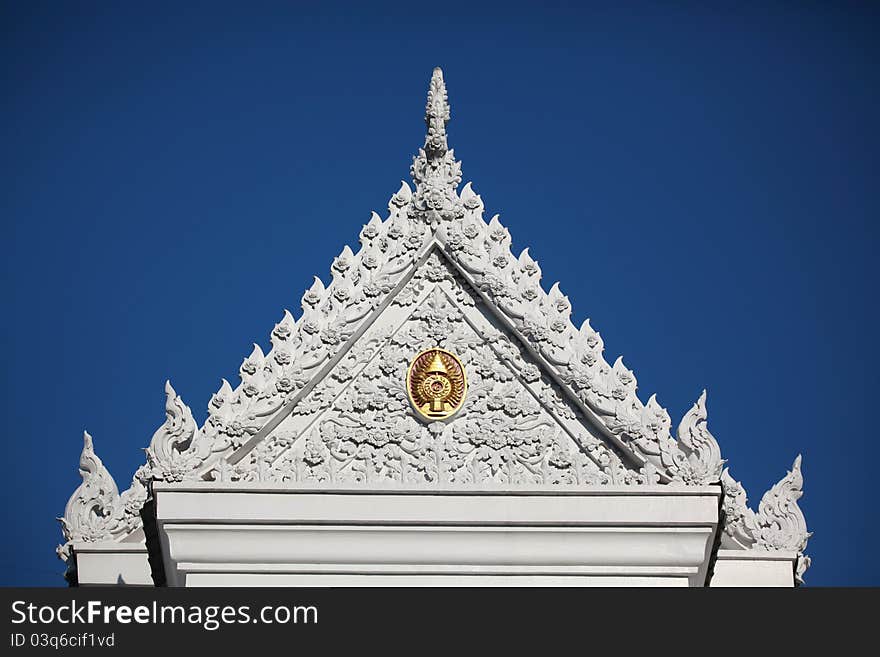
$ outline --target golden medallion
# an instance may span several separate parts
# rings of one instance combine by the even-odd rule
[[[465,371],[460,361],[454,354],[438,347],[423,351],[415,357],[409,367],[407,375],[407,389],[410,401],[419,414],[429,420],[441,420],[450,417],[460,409],[465,397],[467,386]]]

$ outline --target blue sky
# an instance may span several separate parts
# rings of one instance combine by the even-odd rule
[[[222,376],[235,383],[239,364],[255,340],[268,349],[268,334],[286,307],[294,311],[313,274],[326,276],[332,259],[376,210],[382,215],[422,141],[425,92],[434,65],[445,70],[453,116],[448,132],[466,177],[512,232],[515,253],[527,246],[543,268],[547,289],[557,279],[572,302],[576,324],[588,317],[603,336],[609,362],[621,353],[638,377],[642,400],[655,391],[676,422],[706,386],[710,428],[754,505],[802,451],[806,493],[800,502],[811,530],[809,585],[880,585],[873,549],[880,539],[875,508],[875,401],[878,391],[877,295],[878,179],[878,7],[869,3],[718,3],[503,4],[431,4],[179,3],[119,4],[7,2],[0,7],[0,164],[2,171],[3,405],[6,418],[0,584],[60,585],[63,566],[53,554],[61,535],[56,519],[79,480],[77,466],[84,427],[120,486],[125,488],[164,412],[163,382],[168,377],[201,422]]]

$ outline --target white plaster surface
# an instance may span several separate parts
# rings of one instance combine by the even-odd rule
[[[794,552],[755,550],[719,550],[714,566],[714,572],[709,586],[716,587],[794,587],[795,565],[799,556]]]
[[[429,494],[423,490],[362,494],[258,488],[245,492],[236,487],[162,484],[154,489],[166,572],[172,585],[244,584],[341,586],[346,585],[490,584],[589,585],[703,585],[716,530],[720,487],[678,488],[660,486],[643,490],[588,490],[579,492],[481,493],[477,491]]]
[[[108,541],[99,543],[80,543],[74,545],[76,556],[79,585],[118,585],[153,586],[152,574],[147,557],[147,549],[145,543],[122,543]]]

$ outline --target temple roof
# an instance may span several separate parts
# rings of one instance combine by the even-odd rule
[[[801,493],[800,456],[788,476],[767,493],[756,514],[747,507],[744,491],[725,468],[718,443],[708,429],[705,390],[681,420],[673,437],[670,416],[653,394],[643,403],[637,395],[637,379],[619,357],[610,364],[605,358],[602,338],[587,319],[580,327],[571,323],[571,303],[557,282],[545,291],[540,268],[527,249],[512,254],[510,233],[496,215],[485,221],[483,201],[468,182],[462,187],[461,165],[448,143],[449,103],[442,70],[434,69],[427,94],[425,140],[411,166],[412,186],[404,181],[390,199],[385,220],[374,212],[360,232],[357,252],[346,246],[332,262],[328,284],[317,276],[303,295],[299,318],[286,311],[271,332],[269,353],[256,344],[242,363],[236,388],[224,380],[208,404],[208,418],[201,428],[169,382],[166,386],[166,421],[154,434],[134,483],[148,491],[152,481],[208,480],[333,483],[335,477],[366,486],[383,479],[408,486],[469,485],[687,485],[721,484],[725,492],[725,545],[733,548],[792,549],[802,553],[809,535],[796,501]],[[437,345],[460,355],[472,385],[461,413],[443,422],[426,423],[409,407],[402,381],[407,363],[420,349]],[[142,495],[130,494],[123,504],[114,486],[102,485],[100,499],[80,486],[67,507],[118,510]],[[83,538],[81,514],[64,515],[67,542]],[[110,477],[102,467],[83,469],[84,485],[97,475]],[[97,531],[116,539],[119,524]]]

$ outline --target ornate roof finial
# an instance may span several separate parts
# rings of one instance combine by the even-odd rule
[[[446,126],[450,118],[450,110],[442,71],[439,67],[434,69],[428,91],[425,117],[427,132],[424,145],[414,159],[411,169],[411,174],[416,187],[409,213],[411,217],[435,227],[442,222],[447,222],[462,216],[464,212],[456,190],[461,182],[461,170],[460,163],[455,161],[454,152],[448,148]]]
[[[448,149],[446,137],[446,125],[450,118],[450,111],[445,83],[443,77],[442,69],[436,67],[433,72],[429,87],[425,118],[427,129],[427,134],[424,149],[429,154],[444,155]]]

